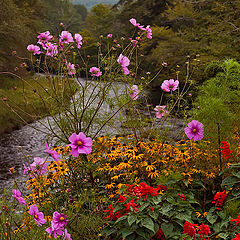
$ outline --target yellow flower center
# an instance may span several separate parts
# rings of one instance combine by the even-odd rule
[[[77,145],[80,146],[83,144],[82,141],[77,141]]]
[[[64,221],[65,218],[64,217],[60,217],[60,221]]]
[[[197,132],[197,129],[193,129],[193,133]]]
[[[37,220],[38,219],[38,215],[35,214],[34,216]]]

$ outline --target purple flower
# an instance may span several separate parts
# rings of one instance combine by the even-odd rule
[[[31,169],[33,173],[38,173],[36,174],[41,175],[47,172],[47,164],[45,160],[45,159],[39,157],[35,157],[34,160],[35,161],[31,164],[30,165],[30,169]]]
[[[139,28],[141,30],[145,31],[146,30],[142,24],[141,26],[139,22],[138,24],[136,21],[136,19],[132,18],[129,20],[132,25]]]
[[[72,240],[71,236],[67,231],[67,229],[65,229],[64,236],[64,240]]]
[[[58,48],[56,44],[48,43],[47,43],[42,47],[47,50],[46,55],[52,57],[56,56],[58,53]]]
[[[53,214],[53,218],[52,221],[53,221],[55,226],[59,229],[65,228],[68,222],[67,217],[68,216],[62,213],[58,213],[56,210]]]
[[[67,67],[68,67],[68,74],[70,75],[74,75],[76,72],[74,64],[69,63]]]
[[[63,231],[62,231],[63,229],[58,227],[54,222],[55,221],[51,221],[51,227],[47,228],[46,231],[47,232],[49,233],[49,238],[51,235],[53,231],[54,235],[55,240],[57,238],[57,234],[58,235],[62,236],[63,235]]]
[[[28,45],[27,50],[32,53],[34,54],[32,55],[36,55],[37,53],[37,55],[41,53],[40,48],[41,47],[32,44],[30,45]]]
[[[41,211],[40,213],[36,205],[34,204],[30,206],[29,214],[33,216],[33,218],[36,222],[36,223],[40,225],[45,224],[46,220],[45,218],[44,220],[44,215]]]
[[[49,31],[45,31],[47,32],[40,33],[37,38],[39,39],[38,42],[39,44],[48,42],[48,41],[52,39],[53,36],[49,34],[51,33]]]
[[[95,76],[98,77],[102,75],[102,73],[99,68],[95,67],[91,67],[93,68],[90,68],[89,72],[91,73],[91,76]]]
[[[176,81],[173,79],[169,79],[171,80],[164,80],[164,81],[161,86],[162,90],[164,90],[166,92],[175,91],[177,88],[179,84],[179,82],[177,79]]]
[[[47,150],[43,151],[51,155],[52,158],[58,163],[60,161],[58,152],[54,150],[51,150],[51,146],[49,143],[49,147],[47,143],[45,143],[46,149]]]
[[[150,26],[149,24],[146,28],[147,33],[147,37],[148,39],[152,39],[152,28],[151,30]]]
[[[132,99],[133,100],[137,100],[139,96],[140,90],[139,90],[137,85],[133,85],[130,89],[129,87],[129,95]]]
[[[130,61],[127,57],[122,55],[121,53],[117,61],[122,67],[122,69],[125,75],[128,75],[129,73],[129,71],[127,67],[128,65],[129,67]]]
[[[83,43],[82,44],[82,39],[83,39],[81,35],[79,34],[75,34],[74,37],[76,41],[77,45],[77,49],[78,47],[80,49]]]
[[[89,154],[92,150],[92,143],[93,143],[90,137],[86,137],[84,133],[82,132],[81,131],[78,135],[75,133],[74,133],[69,137],[69,141],[72,143],[67,146],[71,146],[72,150],[70,154],[75,157],[78,157],[80,153],[85,154]]]
[[[69,44],[70,42],[74,42],[73,38],[71,33],[67,31],[62,31],[60,37],[61,42],[64,43]]]
[[[18,190],[14,189],[12,190],[13,194],[12,197],[13,197],[21,204],[26,205],[26,203],[23,197],[21,197],[21,192]]]
[[[189,139],[195,138],[194,139],[194,141],[200,140],[204,137],[204,133],[203,124],[196,120],[192,120],[189,124],[188,122],[188,127],[185,128],[185,133]]]
[[[161,118],[164,116],[168,115],[169,113],[165,108],[167,107],[165,105],[161,106],[157,105],[154,109],[156,112],[156,117],[160,119]]]
[[[107,37],[108,38],[112,38],[112,34],[108,34]]]

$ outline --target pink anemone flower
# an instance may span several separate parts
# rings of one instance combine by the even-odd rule
[[[72,240],[71,236],[67,231],[67,229],[65,229],[64,236],[64,240]]]
[[[93,68],[90,68],[89,72],[91,73],[91,76],[95,76],[98,77],[102,75],[102,73],[99,68],[95,67],[91,67]]]
[[[51,221],[51,227],[49,227],[44,231],[48,232],[49,236],[50,237],[53,231],[54,236],[55,240],[58,236],[57,235],[61,236],[63,235],[63,231],[62,231],[63,229],[58,227],[54,222],[55,221]]]
[[[39,44],[48,42],[49,41],[53,38],[52,34],[51,36],[49,31],[48,31],[41,33],[36,37],[39,39],[38,42]]]
[[[31,164],[30,165],[30,169],[31,169],[33,173],[35,173],[39,175],[45,174],[47,172],[47,168],[48,166],[45,159],[39,157],[35,157],[34,160],[35,161]]]
[[[58,53],[58,46],[55,44],[50,43],[46,43],[43,47],[44,48],[47,50],[46,55],[52,57],[56,56]]]
[[[91,153],[92,149],[92,143],[93,143],[91,138],[90,137],[86,137],[84,133],[82,132],[81,131],[78,135],[75,133],[74,133],[69,137],[69,141],[72,143],[67,146],[69,146],[73,149],[72,150],[70,154],[75,157],[78,157],[80,153],[81,154],[87,154]]]
[[[130,61],[127,57],[122,55],[121,53],[117,61],[122,67],[122,69],[125,75],[128,75],[130,73],[127,67],[129,66],[130,62]]]
[[[140,92],[140,90],[139,90],[137,85],[133,85],[130,89],[129,87],[129,95],[132,99],[133,100],[137,100],[139,96]]]
[[[46,150],[44,152],[48,153],[57,163],[60,161],[58,152],[54,150],[51,150],[51,146],[49,143],[49,147],[47,143],[45,143]]]
[[[108,34],[107,37],[108,38],[112,38],[113,35],[112,34]]]
[[[76,70],[74,64],[69,63],[67,67],[68,67],[68,73],[69,75],[73,75],[76,74]]]
[[[179,82],[177,79],[176,81],[173,79],[169,79],[171,80],[164,80],[164,81],[161,86],[162,90],[164,90],[166,92],[175,91],[177,88],[179,84]]]
[[[143,25],[140,25],[140,23],[137,23],[136,19],[132,18],[129,20],[132,25],[139,28],[141,30],[145,31],[146,29],[146,27],[145,29]]]
[[[77,48],[80,49],[83,43],[82,44],[82,39],[83,39],[81,35],[79,34],[75,34],[74,37],[76,41],[77,45]]]
[[[70,44],[68,43],[74,42],[74,40],[71,33],[67,31],[62,31],[60,37],[61,42],[63,43]]]
[[[157,105],[154,109],[156,112],[156,117],[160,119],[161,118],[164,116],[168,115],[169,113],[165,108],[167,107],[165,105],[161,106]]]
[[[56,210],[53,214],[53,218],[52,220],[57,227],[60,228],[65,228],[68,222],[67,217],[68,216],[62,213],[58,213]]]
[[[40,48],[41,47],[32,44],[30,45],[28,45],[27,50],[31,53],[33,53],[33,55],[37,55],[41,53]]]
[[[147,33],[147,37],[148,39],[152,39],[152,28],[151,30],[150,26],[149,24],[146,28]]]
[[[23,197],[21,197],[21,192],[18,190],[14,189],[12,190],[13,194],[12,197],[13,197],[21,204],[26,205],[26,203]]]
[[[31,205],[29,210],[29,214],[33,216],[33,218],[39,226],[40,225],[45,224],[46,220],[45,218],[44,220],[44,215],[41,211],[40,213],[36,205],[34,204],[32,205]]]
[[[192,120],[192,121],[188,123],[188,127],[185,128],[185,133],[189,139],[194,139],[194,141],[200,140],[204,137],[204,133],[203,124],[196,120]]]

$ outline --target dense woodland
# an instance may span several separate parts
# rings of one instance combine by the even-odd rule
[[[193,79],[200,83],[214,73],[203,70],[209,62],[232,58],[236,60],[240,60],[240,0],[231,1],[227,0],[155,0],[120,0],[116,5],[97,4],[89,12],[84,5],[74,4],[67,0],[2,0],[0,4],[0,71],[13,70],[19,63],[12,55],[12,51],[17,51],[18,56],[28,56],[26,50],[26,46],[31,43],[35,43],[36,36],[38,32],[49,30],[51,33],[56,34],[61,31],[60,23],[64,24],[64,29],[75,33],[79,31],[87,41],[85,45],[93,56],[96,52],[94,42],[99,39],[100,35],[106,36],[108,33],[112,33],[114,37],[118,38],[131,35],[134,29],[128,22],[131,17],[136,18],[138,22],[144,25],[150,24],[153,30],[153,39],[147,44],[141,46],[145,56],[145,60],[140,69],[149,71],[153,74],[159,70],[163,61],[168,63],[168,68],[161,77],[173,77],[177,69],[177,64],[182,69],[183,77],[186,59],[193,61],[199,53],[199,65],[198,70],[194,72]],[[158,85],[158,78],[152,85]],[[97,58],[92,57],[92,61]]]

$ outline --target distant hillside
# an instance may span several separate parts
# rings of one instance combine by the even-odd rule
[[[117,3],[119,1],[117,0],[72,0],[70,1],[74,4],[81,4],[85,6],[86,6],[86,8],[90,9],[95,5],[99,4],[100,3],[104,4],[108,4],[112,5]]]

